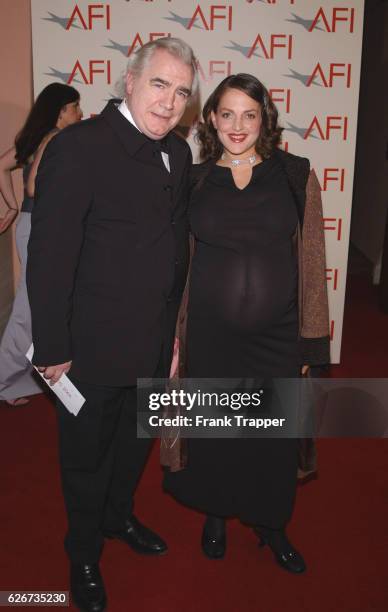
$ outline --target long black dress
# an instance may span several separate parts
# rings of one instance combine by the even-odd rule
[[[253,167],[251,181],[243,190],[236,187],[230,168],[214,165],[200,186],[194,190],[189,211],[191,230],[196,240],[189,290],[187,341],[187,368],[189,378],[268,377],[293,377],[299,374],[297,287],[297,261],[292,239],[297,225],[297,211],[284,170],[276,158],[272,157]],[[207,513],[222,516],[236,516],[248,524],[279,528],[284,526],[292,513],[297,478],[297,448],[295,439],[190,439],[188,443],[188,467],[180,472],[166,473],[164,487],[179,501]]]

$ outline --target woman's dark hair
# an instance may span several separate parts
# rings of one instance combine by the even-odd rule
[[[15,139],[16,154],[15,156],[18,164],[22,165],[26,164],[30,156],[35,152],[45,135],[49,133],[56,125],[61,109],[67,104],[79,100],[80,96],[79,92],[73,87],[60,83],[51,83],[42,90],[31,109],[29,114],[23,127],[17,135]]]
[[[200,144],[200,158],[204,161],[220,158],[223,152],[223,146],[219,140],[211,119],[211,112],[216,113],[221,99],[225,92],[230,89],[238,89],[260,104],[262,117],[260,133],[255,146],[257,153],[264,159],[269,157],[280,143],[281,139],[282,128],[278,126],[278,112],[265,87],[257,78],[250,74],[240,73],[225,78],[216,88],[205,103],[203,111],[203,122],[199,122],[196,137]]]

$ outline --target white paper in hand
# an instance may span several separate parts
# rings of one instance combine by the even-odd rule
[[[33,366],[43,380],[57,396],[67,409],[71,413],[76,417],[86,400],[77,389],[67,376],[66,374],[62,374],[60,380],[51,386],[48,380],[44,378],[43,374],[39,372],[36,366]],[[34,351],[34,347],[32,343],[26,355],[27,358],[31,363]]]

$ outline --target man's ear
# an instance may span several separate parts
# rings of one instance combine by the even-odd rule
[[[135,77],[134,77],[133,73],[129,72],[128,73],[126,79],[126,92],[129,96],[132,93],[134,82]]]

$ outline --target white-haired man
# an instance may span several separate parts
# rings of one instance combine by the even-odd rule
[[[192,157],[187,143],[171,132],[178,123],[192,94],[197,74],[192,49],[180,39],[164,38],[147,44],[130,58],[125,81],[125,96],[120,104],[109,103],[99,116],[65,130],[48,145],[39,168],[29,250],[28,285],[35,351],[33,360],[47,378],[55,382],[66,372],[87,401],[76,418],[61,405],[57,404],[63,490],[68,519],[65,547],[71,561],[71,589],[74,603],[83,610],[97,612],[106,608],[106,595],[98,564],[105,536],[119,538],[140,554],[162,554],[168,549],[162,539],[139,522],[133,514],[133,494],[148,453],[150,441],[136,438],[136,381],[138,377],[167,376],[172,352],[175,323],[187,272],[188,254],[188,233],[186,216],[187,180]]]

